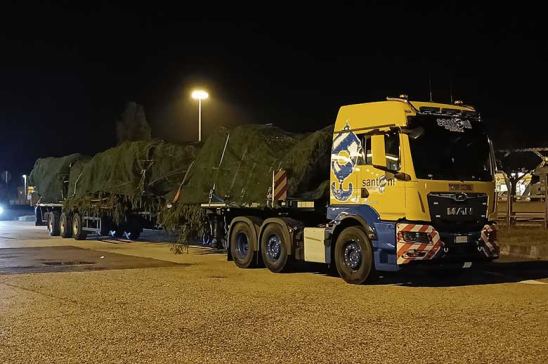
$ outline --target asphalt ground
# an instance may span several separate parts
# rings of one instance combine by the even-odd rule
[[[188,254],[173,255],[166,244],[160,243],[61,239],[49,237],[44,229],[25,222],[0,222],[0,363],[57,362],[161,363],[166,362],[413,362],[428,363],[451,362],[498,363],[505,362],[548,363],[548,262],[508,258],[487,266],[473,268],[457,278],[422,272],[383,275],[373,285],[351,286],[331,274],[321,265],[305,265],[288,274],[274,274],[265,269],[240,270],[222,254],[191,246]],[[144,235],[159,241],[158,236],[148,233]]]

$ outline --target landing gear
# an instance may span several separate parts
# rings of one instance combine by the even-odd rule
[[[114,237],[119,238],[131,240],[138,240],[143,229],[141,224],[138,218],[134,216],[127,217],[125,222],[121,223],[117,226],[110,224],[114,227],[109,231],[114,231]]]
[[[41,208],[38,206],[36,207],[35,208],[35,226],[41,226],[45,225],[43,221],[43,217]]]

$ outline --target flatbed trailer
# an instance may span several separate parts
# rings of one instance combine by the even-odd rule
[[[128,208],[117,225],[113,216],[114,207],[103,199],[96,199],[92,201],[92,208],[84,210],[73,208],[66,208],[63,203],[39,203],[35,205],[35,226],[47,226],[50,236],[60,236],[64,238],[68,238],[72,237],[79,241],[87,238],[88,234],[93,234],[99,236],[108,236],[118,238],[125,238],[129,240],[137,240],[144,229],[153,229],[158,228],[156,221],[157,211],[153,211],[149,209],[134,209]]]

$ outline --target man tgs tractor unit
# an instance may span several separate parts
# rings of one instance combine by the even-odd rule
[[[285,271],[293,261],[318,262],[336,266],[338,272],[346,282],[357,284],[364,282],[377,271],[397,271],[405,267],[428,264],[455,264],[465,268],[475,261],[488,261],[498,257],[499,251],[496,241],[494,159],[491,145],[478,114],[472,106],[410,101],[403,97],[385,101],[344,106],[340,108],[333,131],[328,203],[321,205],[309,200],[287,197],[287,180],[293,171],[276,169],[272,170],[272,185],[267,192],[270,203],[262,209],[251,204],[239,205],[213,198],[201,206],[206,209],[218,241],[226,239],[229,258],[242,268],[263,264],[274,272]]]

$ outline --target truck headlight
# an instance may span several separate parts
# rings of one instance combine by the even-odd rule
[[[404,241],[409,242],[418,243],[429,244],[430,240],[429,235],[425,232],[413,232],[405,231],[407,232],[402,232],[402,237]]]

